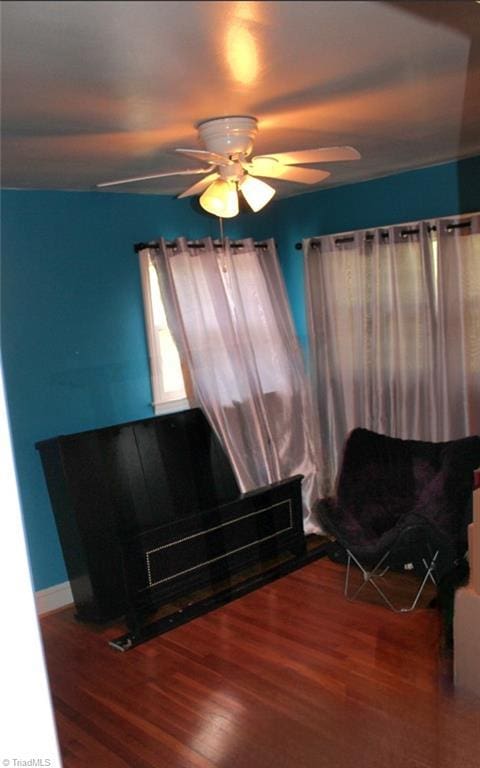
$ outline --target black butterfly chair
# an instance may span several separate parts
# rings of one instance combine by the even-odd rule
[[[467,550],[467,527],[472,517],[473,470],[480,465],[480,437],[475,436],[447,442],[432,442],[397,439],[359,428],[351,432],[345,445],[336,498],[322,499],[317,506],[318,516],[325,529],[340,545],[347,565],[344,592],[348,599],[355,600],[368,583],[373,586],[392,610],[401,612],[414,610],[428,580],[435,584],[456,566]],[[378,580],[390,570],[398,572],[410,571],[420,577],[420,586],[410,605],[398,608],[385,592]],[[350,594],[350,574],[352,562],[360,569],[364,580],[354,592]]]

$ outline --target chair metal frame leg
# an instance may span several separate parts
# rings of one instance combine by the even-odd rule
[[[372,570],[368,571],[348,548],[346,551],[348,556],[344,588],[344,596],[351,602],[355,601],[359,594],[367,584],[371,584],[380,595],[392,611],[400,613],[403,612],[409,612],[415,609],[425,586],[429,578],[436,585],[434,573],[437,558],[439,554],[439,550],[436,551],[429,564],[423,557],[422,559],[426,572],[424,577],[410,606],[400,608],[395,606],[377,583],[374,577],[380,578],[384,576],[390,569],[388,565],[379,573],[381,567],[391,553],[390,549],[383,555]],[[363,581],[353,594],[349,596],[350,570],[352,560],[361,571],[363,577]]]

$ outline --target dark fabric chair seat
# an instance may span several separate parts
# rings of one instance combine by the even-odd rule
[[[394,438],[358,427],[350,433],[345,445],[341,469],[338,480],[336,497],[321,500],[317,507],[318,516],[326,531],[366,567],[373,567],[388,552],[387,564],[391,569],[402,570],[407,564],[420,572],[425,571],[424,562],[436,551],[435,571],[438,577],[451,570],[467,550],[467,527],[472,518],[473,471],[480,465],[480,437],[475,436],[439,443]]]
[[[403,570],[405,562],[419,563],[424,549],[424,544],[426,537],[437,550],[440,546],[442,550],[441,560],[447,569],[451,561],[455,559],[455,550],[447,538],[430,522],[424,516],[413,514],[402,515],[393,526],[379,535],[369,527],[363,528],[348,513],[344,514],[332,499],[323,499],[317,508],[319,518],[326,531],[333,536],[344,548],[349,550],[367,566],[374,565],[387,550],[397,550],[395,557],[392,556],[390,566],[392,570]]]

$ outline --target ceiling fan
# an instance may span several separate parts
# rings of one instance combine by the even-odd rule
[[[206,149],[187,149],[179,148],[174,151],[203,162],[204,167],[175,171],[170,171],[100,183],[95,186],[99,188],[178,175],[203,175],[201,179],[180,194],[179,198],[200,194],[199,204],[207,211],[222,218],[229,218],[237,215],[239,211],[238,194],[239,190],[254,213],[261,210],[277,191],[257,177],[286,180],[303,184],[317,184],[331,175],[328,171],[302,167],[305,165],[336,161],[360,160],[361,154],[351,146],[328,147],[270,154],[250,157],[258,125],[257,118],[250,116],[228,116],[201,121],[197,126],[199,138]]]

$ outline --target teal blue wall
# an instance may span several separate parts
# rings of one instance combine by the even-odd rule
[[[125,194],[23,191],[2,192],[2,353],[15,457],[35,588],[40,589],[65,581],[67,577],[35,442],[56,435],[152,416],[150,382],[145,341],[138,263],[132,244],[159,237],[219,235],[217,219],[197,211],[190,201]],[[236,238],[244,231],[263,238],[272,232],[268,217],[257,218],[251,214],[225,223],[225,233]]]
[[[302,252],[294,249],[295,243],[309,237],[358,229],[393,224],[480,210],[480,156],[455,163],[448,163],[428,168],[394,175],[366,182],[348,185],[278,201],[275,206],[275,236],[289,295],[298,335],[304,349],[306,348],[306,329],[304,295],[304,273]]]
[[[17,470],[35,588],[40,589],[62,582],[67,578],[35,442],[56,435],[151,416],[151,399],[138,266],[132,247],[135,242],[181,235],[189,237],[218,236],[217,220],[200,212],[191,201],[125,194],[23,191],[2,192],[2,353]],[[305,344],[305,331],[302,254],[293,246],[304,237],[464,212],[480,210],[480,158],[469,160],[277,201],[261,215],[242,216],[226,223],[226,236],[276,237],[300,341]]]

